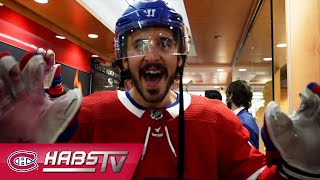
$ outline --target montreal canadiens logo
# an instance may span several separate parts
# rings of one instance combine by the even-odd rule
[[[20,151],[16,151],[9,155],[7,162],[8,166],[13,170],[17,172],[28,172],[38,168],[38,164],[36,162],[37,158],[37,154],[35,152],[23,150],[18,150]]]

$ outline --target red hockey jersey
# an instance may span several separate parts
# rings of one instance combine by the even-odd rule
[[[71,142],[92,143],[144,143],[146,147],[141,159],[133,176],[133,179],[175,179],[177,175],[178,137],[178,123],[179,105],[178,101],[170,106],[160,109],[152,109],[144,108],[133,101],[129,94],[123,91],[108,91],[104,92],[98,92],[84,98],[82,108],[79,115],[79,126],[77,131],[73,137]],[[184,94],[185,122],[185,179],[195,180],[234,179],[256,179],[261,171],[265,168],[264,155],[248,144],[249,135],[248,132],[242,125],[240,121],[235,114],[226,107],[222,102],[188,94]],[[268,174],[275,172],[269,169]]]

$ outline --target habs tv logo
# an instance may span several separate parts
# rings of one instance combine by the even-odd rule
[[[102,173],[106,172],[107,166],[109,160],[111,162],[112,172],[115,173],[119,173],[122,169],[128,155],[128,151],[87,151],[89,152],[81,151],[52,151],[54,152],[48,151],[45,157],[43,172],[52,173],[52,172],[59,173],[57,172],[64,173],[70,172],[85,173],[95,173],[97,169],[96,165],[101,164],[100,172]],[[119,158],[117,161],[117,157]]]
[[[37,159],[37,155],[35,152],[23,150],[18,150],[20,151],[16,151],[9,155],[8,160],[7,158],[7,163],[10,169],[17,172],[28,172],[38,168],[38,165],[36,161]]]
[[[55,180],[64,179],[67,177],[79,180],[86,179],[103,180],[107,179],[114,180],[124,180],[131,179],[134,173],[141,156],[143,149],[143,144],[106,144],[102,143],[78,144],[64,144],[60,143],[54,144],[39,144],[21,143],[13,145],[8,143],[0,143],[0,180],[9,179],[28,179],[32,178],[34,180],[57,179]]]

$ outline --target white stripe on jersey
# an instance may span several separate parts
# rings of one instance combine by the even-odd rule
[[[167,108],[167,110],[173,118],[176,118],[179,114],[179,103],[175,105],[175,106]],[[191,102],[191,95],[185,92],[183,94],[184,99],[183,103],[184,101],[184,111],[190,106]]]
[[[267,166],[265,166],[261,168],[254,173],[249,177],[248,176],[247,180],[256,180],[260,174],[266,167]]]
[[[122,91],[118,90],[117,94],[119,99],[121,102],[126,108],[126,109],[135,115],[140,119],[145,111],[145,110],[140,109],[133,104],[131,102],[127,97],[125,93],[125,91]],[[179,114],[179,103],[177,103],[177,104],[171,107],[167,108],[167,110],[173,118],[176,118]],[[190,106],[191,102],[191,95],[187,93],[184,93],[184,110],[185,110]]]
[[[117,93],[118,97],[121,102],[126,108],[129,111],[135,115],[139,118],[143,117],[142,116],[145,111],[145,110],[140,109],[136,107],[136,106],[131,103],[131,102],[127,97],[125,93],[125,91],[122,91],[118,90]]]

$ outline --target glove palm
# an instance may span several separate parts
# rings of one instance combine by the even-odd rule
[[[63,96],[54,101],[50,101],[48,97],[44,95],[43,84],[45,63],[41,55],[30,52],[24,56],[19,65],[13,57],[8,54],[4,54],[0,55],[0,99],[3,99],[0,104],[0,142],[29,142],[50,143],[55,142],[58,137],[68,125],[80,108],[82,99],[81,92],[77,89],[72,90]]]

